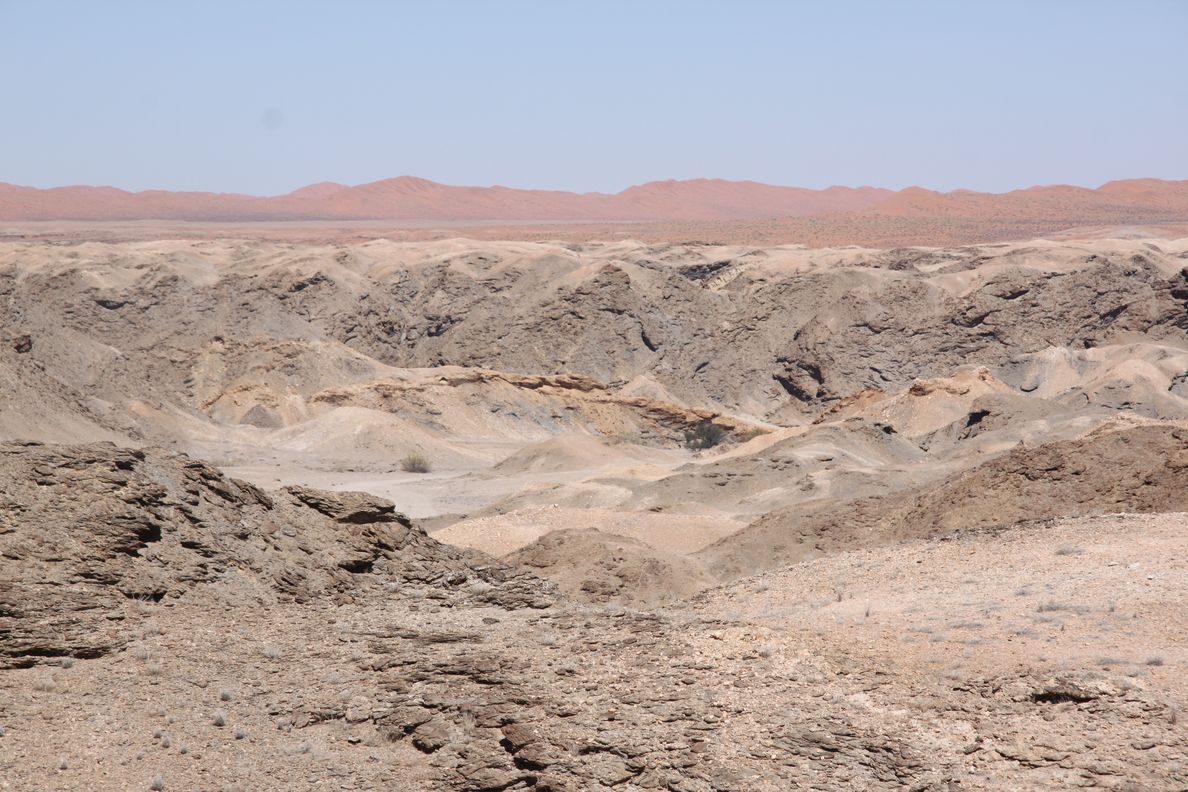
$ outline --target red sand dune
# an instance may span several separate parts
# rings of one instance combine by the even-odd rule
[[[649,221],[750,219],[779,216],[795,216],[864,209],[878,204],[894,193],[882,189],[834,187],[820,191],[747,182],[704,180],[654,182],[634,187],[614,195],[490,187],[457,187],[406,176],[351,187],[327,182],[307,186],[283,196],[263,197],[211,193],[150,191],[134,193],[106,187],[66,187],[43,190],[0,183],[0,220],[125,220],[158,219],[207,221],[222,220],[343,219],[473,221]]]
[[[963,190],[946,193],[939,193],[917,188],[906,188],[875,207],[877,213],[888,216],[945,218],[950,217],[1040,220],[1045,219],[1067,219],[1078,223],[1098,220],[1120,221],[1133,214],[1151,222],[1184,219],[1188,210],[1188,181],[1164,181],[1150,178],[1110,182],[1097,189],[1092,189],[1063,185],[1034,187],[1001,194],[981,193]]]
[[[838,230],[899,224],[914,228],[944,223],[1039,223],[1048,228],[1104,224],[1183,222],[1188,219],[1188,182],[1141,179],[1110,182],[1096,189],[1067,186],[1043,186],[999,194],[963,190],[941,193],[913,187],[897,192],[869,187],[814,190],[749,182],[704,179],[647,183],[613,194],[450,186],[408,176],[352,186],[326,182],[306,186],[287,195],[271,197],[195,192],[148,191],[133,193],[113,188],[77,186],[47,189],[0,184],[0,221],[56,220],[177,220],[181,221],[368,220],[434,221],[701,222],[762,221],[778,218],[812,218],[814,229],[823,223]]]

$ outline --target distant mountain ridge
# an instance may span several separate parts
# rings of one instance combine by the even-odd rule
[[[131,192],[109,187],[74,186],[42,189],[0,183],[0,220],[139,220],[148,219],[218,221],[346,219],[361,220],[643,221],[752,219],[773,216],[796,216],[861,209],[876,205],[894,193],[883,189],[834,187],[818,190],[709,179],[655,182],[633,187],[613,195],[492,187],[448,186],[409,175],[353,186],[324,182],[305,186],[286,195],[267,197],[201,192],[175,192],[156,190]]]
[[[869,187],[832,187],[820,190],[716,179],[653,181],[612,194],[444,185],[410,175],[353,186],[321,181],[281,196],[261,197],[229,193],[149,191],[131,192],[110,187],[73,186],[43,189],[0,183],[0,220],[170,220],[193,221],[326,220],[647,222],[756,220],[859,212],[906,218],[937,217],[1049,218],[1142,220],[1148,222],[1188,219],[1188,181],[1137,179],[1110,182],[1096,189],[1066,186],[1041,186],[999,194],[963,190],[941,193],[914,187],[898,191]]]

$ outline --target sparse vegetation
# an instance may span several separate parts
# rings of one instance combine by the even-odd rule
[[[1055,550],[1055,555],[1060,556],[1066,556],[1079,555],[1084,552],[1082,548],[1067,544],[1062,544]]]
[[[685,447],[691,450],[704,450],[718,445],[725,437],[726,433],[723,428],[706,420],[690,430],[686,430],[684,434],[684,441]]]
[[[225,712],[221,711],[216,711],[211,719],[216,727],[224,727],[227,723],[227,717]]]
[[[60,659],[59,665],[64,669],[69,669],[73,667],[74,663],[74,658],[67,656]]]
[[[279,659],[282,655],[281,651],[277,646],[268,645],[261,651],[266,659]]]
[[[156,602],[148,595],[138,595],[131,598],[132,602],[132,606],[135,612],[141,615],[148,615],[153,613]]]
[[[163,777],[159,774],[153,776],[151,780],[150,779],[149,789],[158,792],[165,789],[165,782]]]
[[[245,729],[241,728],[237,728],[234,732],[234,736],[236,740],[241,740],[247,737],[247,733]]]
[[[1150,656],[1145,660],[1145,664],[1149,666],[1163,666],[1166,660],[1161,656]]]
[[[224,702],[228,702],[232,701],[233,697],[233,692],[227,689],[221,689],[219,696],[220,700]]]
[[[1063,603],[1052,601],[1038,603],[1036,610],[1041,613],[1048,612],[1056,612],[1061,611],[1081,614],[1085,613],[1089,609],[1084,606],[1068,603]]]
[[[1123,658],[1107,657],[1099,657],[1096,662],[1099,666],[1106,667],[1127,665],[1129,661]]]
[[[432,467],[428,458],[424,455],[418,452],[411,452],[401,460],[401,469],[406,472],[413,473],[426,473],[430,472]]]

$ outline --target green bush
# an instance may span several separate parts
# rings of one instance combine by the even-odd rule
[[[684,439],[686,448],[693,450],[707,449],[715,446],[725,439],[726,431],[721,427],[707,420],[690,430],[685,430]]]

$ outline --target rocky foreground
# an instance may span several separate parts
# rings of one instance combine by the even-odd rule
[[[0,446],[0,574],[5,582],[1,607],[0,784],[9,789],[666,789],[670,790],[1107,788],[1176,789],[1188,783],[1184,667],[1188,646],[1183,622],[1188,525],[1184,515],[1094,519],[962,535],[954,540],[844,553],[707,593],[688,605],[646,612],[584,604],[561,596],[550,584],[431,540],[375,497],[292,488],[267,494],[184,456],[103,446]]]

